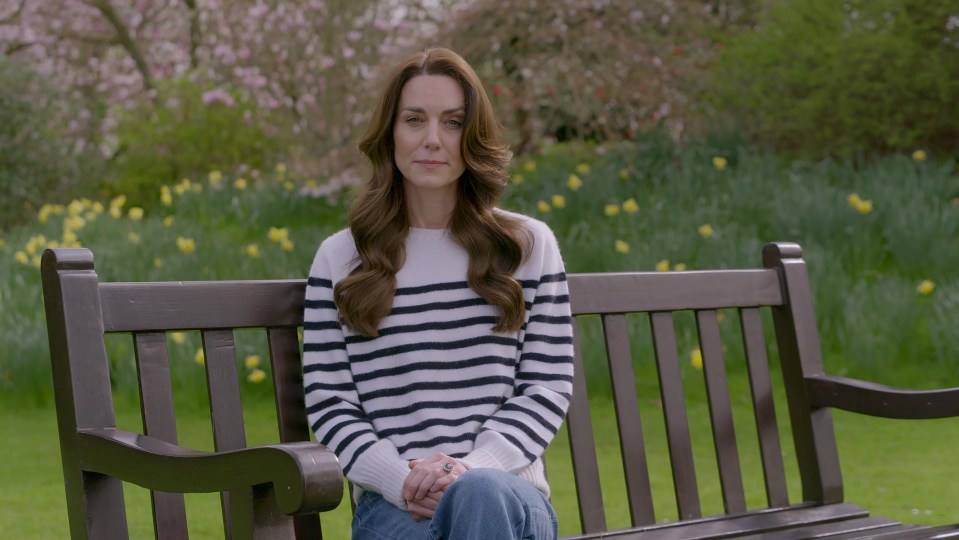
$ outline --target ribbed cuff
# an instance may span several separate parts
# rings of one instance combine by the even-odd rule
[[[525,458],[522,453],[498,433],[491,431],[484,431],[479,434],[476,440],[476,448],[459,461],[469,468],[492,468],[508,472],[514,473],[530,464]]]
[[[376,443],[361,454],[352,468],[349,475],[349,479],[366,490],[375,492],[381,495],[389,502],[402,509],[406,509],[406,502],[402,495],[402,487],[410,471],[407,461],[399,457],[397,450],[390,441],[383,439]]]

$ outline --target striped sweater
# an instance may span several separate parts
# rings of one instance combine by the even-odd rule
[[[514,214],[525,222],[533,237],[532,250],[513,276],[522,284],[527,318],[519,332],[497,333],[491,331],[500,314],[466,285],[468,255],[445,230],[411,229],[406,242],[406,262],[396,276],[397,288],[390,314],[380,322],[378,338],[362,337],[339,325],[332,287],[357,264],[355,246],[348,228],[328,238],[321,245],[312,264],[306,295],[304,333],[304,380],[309,421],[317,439],[335,452],[358,498],[363,490],[372,490],[403,509],[402,485],[409,472],[408,461],[443,452],[456,458],[468,468],[497,468],[522,477],[549,496],[541,457],[566,415],[572,390],[572,326],[564,265],[553,233],[543,222]]]

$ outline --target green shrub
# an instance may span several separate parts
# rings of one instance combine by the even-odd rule
[[[76,104],[44,78],[16,61],[0,54],[0,229],[21,221],[49,198],[61,196],[95,168],[99,160],[91,146],[64,128],[78,117]]]
[[[780,2],[769,0],[755,28],[733,35],[712,72],[713,95],[718,110],[729,111],[740,125],[759,140],[801,157],[852,156],[920,148],[947,153],[959,149],[959,32],[953,0],[873,0]]]
[[[178,182],[183,178],[195,178],[214,170],[261,170],[276,159],[283,146],[280,134],[268,132],[262,119],[263,114],[252,100],[238,92],[227,89],[214,90],[219,97],[205,102],[204,95],[210,92],[187,76],[178,80],[159,82],[155,98],[142,100],[136,108],[120,113],[116,131],[118,151],[107,189],[115,194],[125,194],[133,204],[149,206],[156,201],[162,185]]]

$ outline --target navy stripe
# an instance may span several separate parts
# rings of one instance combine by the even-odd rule
[[[518,339],[493,335],[486,335],[466,339],[447,342],[427,342],[406,344],[377,350],[370,353],[351,355],[351,360],[353,364],[374,360],[378,358],[418,351],[433,350],[453,350],[482,345],[499,345],[516,347]]]
[[[466,433],[456,436],[439,436],[432,439],[421,441],[413,441],[408,444],[398,447],[397,450],[401,455],[407,451],[412,449],[423,448],[431,448],[446,443],[468,443],[475,440],[476,434],[472,433]]]
[[[569,303],[569,297],[568,293],[563,295],[541,295],[537,296],[534,300],[534,304],[542,304],[546,303],[555,304],[565,304]]]
[[[497,376],[490,376],[464,380],[450,381],[434,381],[409,384],[398,387],[384,388],[376,391],[360,393],[361,400],[371,400],[386,397],[390,397],[407,394],[413,392],[423,390],[450,390],[497,384],[501,384],[507,386],[512,386],[514,381],[511,377]]]
[[[375,432],[371,429],[367,429],[359,430],[350,434],[341,441],[334,450],[335,455],[341,455],[353,441],[362,436],[367,435],[373,435],[375,438]]]
[[[354,388],[353,384],[349,382],[343,383],[323,383],[315,382],[317,383],[312,383],[306,386],[305,390],[307,394],[314,391],[322,390],[340,392],[347,392],[353,390]]]
[[[524,342],[539,342],[557,345],[571,345],[573,341],[571,336],[554,336],[548,335],[527,333],[524,338]]]
[[[524,455],[530,462],[534,462],[537,458],[537,456],[527,451],[523,445],[513,436],[508,433],[496,431],[505,438],[524,454]],[[486,428],[481,431],[494,431]]]
[[[336,330],[341,329],[339,322],[335,321],[320,321],[314,322],[310,321],[306,321],[303,325],[304,330]]]
[[[514,411],[524,415],[533,419],[538,423],[549,431],[554,435],[558,430],[558,426],[554,425],[541,415],[534,411],[526,408],[514,402],[510,402],[503,405],[500,411]]]
[[[516,379],[543,381],[559,381],[572,382],[573,378],[572,375],[562,374],[527,372],[521,372],[516,374]]]
[[[548,442],[522,422],[514,419],[500,416],[494,416],[489,420],[501,423],[505,425],[510,426],[519,430],[525,434],[529,439],[543,448],[547,446]]]
[[[513,358],[494,356],[484,356],[458,361],[418,362],[372,371],[368,373],[354,375],[353,380],[358,383],[382,377],[395,376],[423,370],[453,370],[488,365],[504,365],[512,368],[514,362]]]
[[[565,272],[560,272],[558,273],[550,274],[546,274],[541,277],[540,280],[541,283],[552,283],[563,282],[567,281],[567,277]]]
[[[339,433],[344,428],[353,425],[359,424],[364,425],[368,425],[368,423],[362,419],[357,418],[353,418],[342,422],[339,422],[332,427],[318,442],[321,444],[328,446],[338,432]],[[317,434],[317,431],[313,432]]]
[[[435,310],[447,310],[467,307],[489,305],[484,299],[480,297],[468,299],[444,302],[435,302],[410,306],[395,307],[391,310],[390,315],[412,314]]]
[[[306,411],[308,414],[312,414],[329,407],[331,407],[343,401],[341,398],[334,396],[321,401],[313,405],[307,407]]]
[[[305,375],[307,373],[318,372],[333,373],[344,370],[349,370],[349,362],[337,362],[335,363],[312,363],[304,366],[303,370]]]
[[[402,416],[428,409],[435,408],[446,409],[465,408],[483,405],[493,405],[500,406],[506,401],[506,397],[500,395],[498,396],[489,396],[473,399],[450,401],[426,401],[403,407],[388,409],[383,409],[376,411],[369,411],[366,416],[372,420],[385,418]]]
[[[536,315],[532,315],[529,319],[529,323],[536,322],[547,324],[571,324],[573,319],[569,316],[553,316],[542,314],[538,314]]]
[[[572,356],[553,355],[529,352],[525,352],[521,355],[520,362],[526,361],[527,360],[553,364],[566,364],[574,362]]]
[[[354,408],[355,406],[347,403],[340,399],[334,397],[307,408],[307,413],[312,414],[320,412],[338,403],[342,403],[349,406],[345,408],[338,408],[330,410],[316,419],[314,423],[317,428],[328,422],[334,418],[340,416],[347,416],[355,418],[361,418],[364,416],[362,412]]]
[[[426,331],[433,330],[447,330],[464,328],[470,326],[482,324],[486,324],[495,325],[499,318],[495,316],[481,316],[457,320],[445,321],[436,321],[412,325],[403,325],[385,328],[378,330],[379,336],[375,337],[371,337],[359,335],[347,336],[346,343],[349,344],[360,342],[368,342],[383,336]]]
[[[304,352],[324,352],[336,350],[345,350],[347,345],[343,342],[333,341],[331,342],[316,343],[310,342],[305,342],[303,346]]]
[[[332,288],[332,281],[329,279],[314,277],[309,277],[307,282],[309,286],[316,286],[321,287]]]
[[[464,424],[472,422],[483,423],[489,418],[489,415],[479,414],[475,414],[460,418],[451,418],[447,419],[439,418],[429,420],[418,423],[414,425],[381,430],[378,433],[381,438],[386,438],[397,435],[415,434],[426,430],[433,427],[443,426],[452,427],[460,427]]]
[[[352,458],[343,468],[344,475],[348,475],[357,458],[367,449],[375,443],[374,441],[370,441],[360,446],[354,453]],[[338,455],[339,455],[339,452],[334,452]]]
[[[459,281],[455,282],[446,282],[419,286],[396,288],[395,296],[422,294],[431,292],[442,291],[448,291],[462,289],[468,289],[469,287],[467,281]]]
[[[560,416],[565,414],[560,410],[545,397],[536,393],[528,394],[529,397],[555,411],[559,410]],[[527,384],[522,384],[517,387],[517,391],[521,394],[526,395],[526,390],[535,389],[543,388],[539,385]],[[557,395],[563,397],[566,401],[570,401],[572,396],[568,393],[553,391]]]
[[[336,309],[334,302],[329,300],[308,300],[310,299],[304,301],[304,309]]]

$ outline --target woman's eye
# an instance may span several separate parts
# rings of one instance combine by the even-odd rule
[[[457,119],[451,119],[447,121],[447,124],[452,127],[461,127],[463,124],[461,120]]]
[[[406,122],[409,123],[419,123],[421,119],[418,117],[412,116],[414,117],[411,117],[407,118]]]

